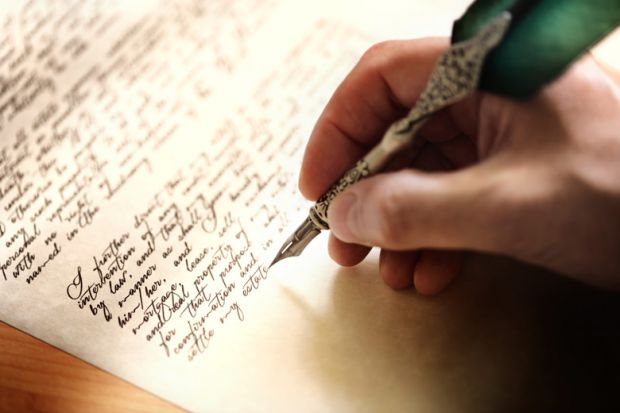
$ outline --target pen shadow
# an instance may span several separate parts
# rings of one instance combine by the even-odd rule
[[[311,372],[334,398],[343,400],[357,412],[422,411],[426,412],[545,411],[549,410],[584,411],[613,402],[613,387],[619,380],[610,372],[620,366],[618,327],[620,308],[617,295],[593,290],[540,270],[500,258],[474,255],[468,258],[463,273],[452,287],[438,297],[421,297],[413,291],[396,292],[383,285],[376,272],[376,262],[338,271],[333,280],[331,302],[324,313],[313,316],[313,339],[303,350]],[[575,302],[585,311],[575,318]],[[592,382],[592,375],[609,380],[604,383]]]

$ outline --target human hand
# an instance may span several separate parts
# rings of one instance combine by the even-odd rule
[[[342,266],[359,264],[373,245],[381,247],[380,272],[386,283],[396,289],[414,286],[422,294],[434,294],[443,290],[459,273],[462,251],[478,251],[507,255],[557,271],[594,285],[620,289],[620,87],[591,57],[585,57],[532,101],[518,102],[487,94],[479,93],[435,115],[420,132],[429,143],[411,168],[378,175],[355,184],[332,202],[328,213],[331,230],[329,249],[331,257]],[[315,200],[378,141],[391,122],[405,115],[422,91],[437,59],[449,44],[445,38],[380,43],[371,48],[337,89],[318,120],[307,146],[300,178],[300,189],[307,198]]]

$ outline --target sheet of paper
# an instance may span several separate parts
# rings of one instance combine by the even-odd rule
[[[421,1],[353,2],[250,0],[105,2],[63,1],[4,3],[0,13],[0,316],[2,320],[192,411],[408,411],[428,404],[438,390],[423,387],[428,374],[412,344],[418,318],[410,304],[412,295],[395,294],[381,284],[372,261],[344,275],[327,257],[324,237],[312,244],[301,258],[284,261],[268,273],[265,266],[309,208],[296,189],[298,169],[306,140],[316,118],[337,84],[372,43],[387,38],[448,34],[451,22],[465,7],[459,1]]]

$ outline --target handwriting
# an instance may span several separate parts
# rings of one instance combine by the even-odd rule
[[[308,131],[306,124],[326,101],[323,85],[339,82],[343,74],[333,58],[354,60],[361,41],[354,33],[339,26],[322,23],[298,44],[248,91],[249,100],[231,100],[226,112],[212,111],[220,84],[235,82],[240,71],[247,69],[252,34],[263,25],[274,3],[266,0],[213,1],[206,8],[199,2],[175,2],[129,18],[121,5],[111,5],[105,17],[99,7],[66,6],[71,13],[55,2],[40,4],[42,19],[25,14],[5,22],[0,50],[0,131],[3,137],[0,147],[0,287],[12,292],[14,283],[31,290],[50,281],[68,310],[125,336],[138,346],[155,346],[162,356],[192,361],[208,350],[211,340],[235,323],[244,323],[253,316],[252,297],[270,287],[265,261],[289,226],[293,213],[306,209],[297,192],[292,165],[298,163]],[[352,49],[347,53],[334,53],[334,47]]]

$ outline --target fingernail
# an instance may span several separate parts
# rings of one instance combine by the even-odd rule
[[[328,211],[329,222],[330,228],[336,237],[345,242],[353,242],[357,240],[357,232],[355,215],[356,213],[358,197],[353,192],[347,192],[335,198]]]

